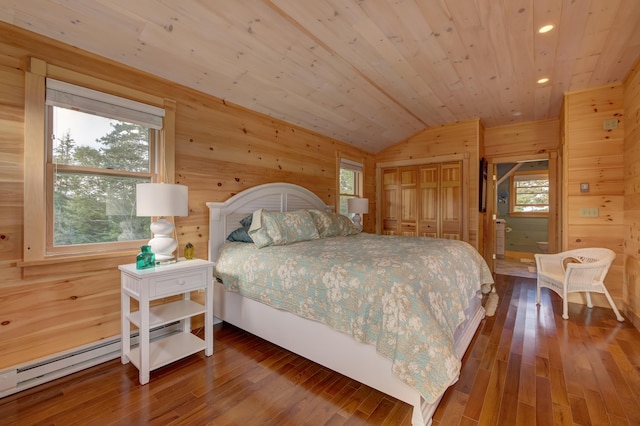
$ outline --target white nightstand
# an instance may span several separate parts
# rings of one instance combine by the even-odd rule
[[[139,369],[139,380],[142,385],[148,383],[151,371],[204,349],[206,356],[213,355],[213,263],[200,259],[186,260],[182,259],[176,263],[158,266],[149,269],[137,270],[134,264],[120,265],[121,281],[122,364],[131,362]],[[182,331],[154,341],[150,343],[150,329],[180,320]],[[204,313],[204,341],[191,333],[191,317]],[[183,295],[182,300],[166,303],[150,308],[149,301],[179,294]],[[190,299],[190,291],[205,290],[205,306]],[[131,349],[131,323],[139,328],[139,346]],[[139,301],[139,310],[134,312],[130,311],[130,297]]]

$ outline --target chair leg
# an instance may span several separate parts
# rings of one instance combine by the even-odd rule
[[[540,305],[541,292],[541,288],[538,284],[537,286],[537,293],[536,304],[539,305]]]
[[[618,321],[623,323],[624,319],[624,318],[620,313],[618,309],[607,290],[603,286],[604,293],[614,312]]]
[[[564,298],[563,299],[563,313],[562,318],[566,320],[570,319],[569,318],[568,313],[568,301],[566,297]]]
[[[593,304],[591,298],[590,292],[585,292],[587,301],[587,307],[589,308],[593,308]]]

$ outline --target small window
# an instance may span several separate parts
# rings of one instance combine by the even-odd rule
[[[340,199],[339,214],[348,215],[347,208],[347,200],[350,198],[363,196],[363,164],[347,159],[341,158],[340,161],[340,175],[339,179],[340,189]]]
[[[515,173],[511,178],[511,187],[512,191],[511,202],[511,214],[522,215],[546,215],[549,211],[549,178],[547,170],[541,170],[522,173]]]
[[[71,253],[135,247],[140,241],[150,238],[150,217],[136,217],[136,184],[153,181],[156,173],[155,162],[158,133],[161,128],[164,110],[47,78],[46,108],[48,142],[46,167],[47,197],[47,253]]]

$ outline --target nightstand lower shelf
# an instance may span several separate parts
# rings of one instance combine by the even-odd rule
[[[149,344],[149,371],[156,369],[198,352],[204,350],[206,346],[206,342],[198,337],[190,333],[178,333],[173,335],[154,341]],[[136,368],[140,369],[140,346],[133,348],[127,356]]]
[[[167,324],[176,321],[185,319],[196,315],[205,313],[206,310],[204,305],[198,303],[190,300],[180,300],[156,306],[149,309],[149,327],[155,327]],[[130,321],[139,328],[141,324],[141,315],[140,311],[135,311],[128,315]]]

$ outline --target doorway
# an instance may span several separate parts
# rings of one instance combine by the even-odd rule
[[[523,273],[517,276],[528,276],[535,271],[533,259],[535,253],[549,252],[553,253],[558,251],[560,240],[559,220],[560,198],[560,169],[556,151],[524,158],[489,158],[488,171],[491,176],[489,180],[490,184],[487,191],[487,201],[485,258],[495,273],[497,264],[510,270],[521,269]],[[529,182],[546,173],[548,177],[547,199],[549,207],[543,208],[541,202],[531,195],[542,188],[536,188],[536,182]],[[526,188],[530,184],[535,187]]]

